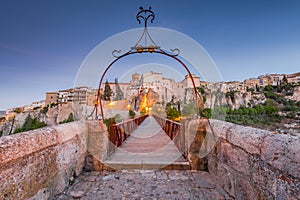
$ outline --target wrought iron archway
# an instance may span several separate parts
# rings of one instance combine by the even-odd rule
[[[154,23],[155,15],[150,6],[147,10],[140,6],[140,11],[137,13],[136,18],[140,25],[144,21],[144,30],[141,36],[133,47],[129,48],[131,49],[125,53],[118,56],[117,54],[121,53],[121,50],[116,50],[112,51],[112,55],[116,58],[106,67],[100,79],[95,107],[91,115],[96,111],[96,120],[98,117],[98,106],[100,109],[102,120],[104,120],[104,114],[102,102],[101,88],[103,80],[108,70],[119,60],[127,56],[135,54],[148,53],[161,54],[171,58],[175,60],[183,66],[187,72],[192,82],[194,93],[196,108],[197,117],[199,117],[199,108],[200,100],[202,100],[200,93],[197,90],[193,76],[189,69],[186,65],[178,56],[180,54],[180,50],[178,48],[170,49],[169,52],[163,49],[155,43],[148,31],[148,23]],[[144,38],[145,45],[142,45],[141,43]],[[151,42],[148,44],[146,43]]]

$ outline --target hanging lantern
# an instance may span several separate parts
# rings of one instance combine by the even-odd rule
[[[142,53],[144,51],[144,47],[141,45],[140,44],[137,48],[137,52],[140,53]]]

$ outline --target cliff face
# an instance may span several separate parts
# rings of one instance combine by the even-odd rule
[[[41,109],[43,108],[39,109],[20,113],[14,113],[14,118],[10,118],[6,123],[2,124],[2,128],[1,129],[3,132],[3,136],[9,135],[9,134],[13,133],[16,128],[18,127],[22,127],[28,115],[32,116],[30,117],[32,118],[36,118],[38,121],[43,122],[50,126],[53,125],[57,125],[58,123],[63,121],[67,119],[71,113],[74,113],[73,106],[72,104],[62,104],[50,108],[50,106],[46,112]],[[78,117],[79,120],[83,117]]]
[[[203,95],[206,99],[204,106],[205,107],[209,108],[213,108],[217,106],[228,106],[229,108],[236,109],[240,108],[241,106],[245,107],[249,107],[252,105],[263,104],[266,100],[266,96],[262,93],[255,93],[247,92],[243,93],[239,92],[235,92],[230,95],[227,95],[223,93],[219,92],[208,92]]]
[[[300,101],[300,86],[296,86],[298,87],[295,87],[293,91],[293,95],[291,96],[286,96],[287,99],[295,100],[296,101]]]

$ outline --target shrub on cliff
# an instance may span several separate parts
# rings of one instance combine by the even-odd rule
[[[75,118],[73,114],[74,113],[70,113],[67,119],[66,119],[61,122],[58,123],[61,124],[72,122],[75,121]]]
[[[24,123],[22,127],[18,127],[15,129],[14,134],[16,133],[23,132],[36,129],[41,128],[47,126],[47,124],[43,122],[41,122],[36,118],[32,118],[29,113],[29,115],[26,118]]]

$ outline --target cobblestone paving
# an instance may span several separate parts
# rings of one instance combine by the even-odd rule
[[[85,172],[75,179],[75,181],[72,185],[65,189],[63,193],[57,196],[55,199],[63,200],[72,199],[92,200],[113,199],[111,200],[134,199],[142,199],[146,200],[151,199],[210,199],[214,200],[221,199],[230,199],[223,190],[216,185],[208,172],[182,171],[157,171],[145,170],[143,171],[129,171],[107,172]]]

